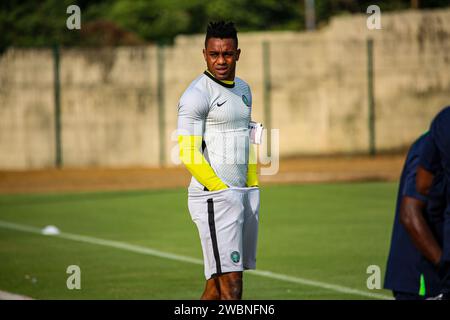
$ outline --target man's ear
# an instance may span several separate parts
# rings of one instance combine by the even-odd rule
[[[240,56],[241,50],[239,49],[237,49],[236,56],[236,61],[238,61]]]
[[[205,61],[207,60],[206,53],[206,49],[203,49],[203,54]]]

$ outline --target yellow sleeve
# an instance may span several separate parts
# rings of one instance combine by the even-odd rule
[[[257,171],[257,161],[256,157],[255,146],[251,144],[250,143],[249,150],[249,159],[247,177],[247,187],[258,186],[259,186],[258,176]]]
[[[201,152],[203,138],[200,136],[179,136],[178,141],[180,149],[180,159],[192,175],[203,185],[210,191],[216,191],[228,188],[226,184],[218,177],[210,165],[206,160]]]

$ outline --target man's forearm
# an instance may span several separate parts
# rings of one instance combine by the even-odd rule
[[[248,187],[259,186],[258,176],[257,171],[257,162],[256,153],[254,145],[250,144],[249,151],[249,161],[248,166],[247,181],[247,185]]]
[[[180,150],[180,159],[192,175],[204,186],[210,191],[216,191],[226,189],[227,185],[219,178],[199,150],[202,144],[202,136],[179,136],[178,138]]]
[[[423,210],[425,209],[425,205],[422,201],[409,197],[404,197],[402,201],[400,212],[400,218],[401,222],[410,236],[413,242],[422,255],[435,265],[438,265],[441,259],[442,253],[441,249],[423,216]]]

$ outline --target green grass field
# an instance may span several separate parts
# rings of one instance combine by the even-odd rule
[[[377,265],[381,267],[383,278],[388,251],[393,218],[397,185],[393,183],[355,183],[351,184],[333,184],[278,186],[264,187],[261,191],[260,229],[258,249],[258,269],[284,275],[390,296],[386,290],[367,290],[366,285],[368,265]],[[198,299],[203,289],[204,281],[202,265],[86,242],[12,229],[0,224],[0,290],[26,295],[38,299]],[[114,241],[194,258],[201,259],[201,250],[196,227],[191,220],[187,208],[187,191],[183,189],[154,191],[78,193],[39,195],[0,195],[0,221],[41,228],[47,225],[56,225],[62,232]],[[244,278],[244,299],[371,299],[357,294],[349,294],[325,288],[247,273]],[[68,290],[66,286],[68,265],[78,265],[81,269],[81,290]]]

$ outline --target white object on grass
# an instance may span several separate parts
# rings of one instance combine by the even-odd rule
[[[49,225],[42,229],[42,234],[45,235],[58,235],[60,234],[60,230],[55,226],[51,225]]]

